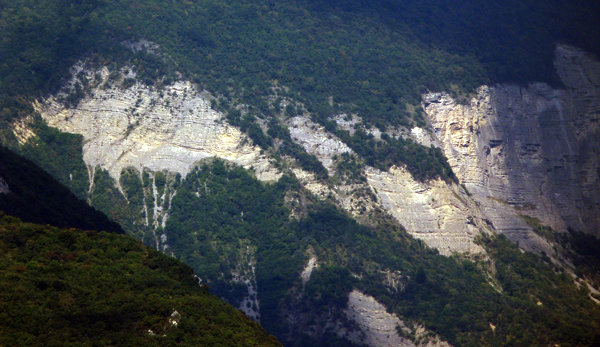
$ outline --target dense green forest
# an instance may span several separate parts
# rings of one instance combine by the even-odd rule
[[[566,345],[586,345],[596,342],[600,313],[584,289],[577,289],[570,278],[532,254],[525,254],[503,237],[485,238],[481,240],[491,259],[471,261],[453,257],[444,257],[411,238],[399,227],[382,219],[377,227],[362,226],[330,204],[319,200],[304,191],[293,177],[283,176],[277,184],[264,184],[253,178],[249,172],[218,160],[209,161],[192,171],[184,180],[158,175],[158,189],[177,189],[165,233],[169,240],[169,251],[191,266],[197,275],[210,286],[211,291],[236,306],[247,293],[247,287],[232,281],[231,268],[243,273],[251,270],[238,266],[254,258],[261,320],[266,329],[291,345],[335,344],[340,342],[331,330],[316,338],[300,333],[316,321],[302,321],[291,329],[281,312],[299,312],[309,320],[319,316],[320,312],[329,311],[342,320],[348,292],[355,288],[375,297],[400,316],[423,324],[454,344],[515,344],[560,343]],[[91,195],[98,205],[127,212],[133,205],[125,202],[108,175],[98,169],[95,180],[97,191]],[[124,171],[120,181],[129,199],[139,199],[148,182],[147,174]],[[312,249],[319,259],[320,266],[304,287],[298,276],[307,260],[307,249]],[[298,219],[290,219],[289,204],[284,201],[288,195],[305,195],[303,211]],[[384,285],[384,274],[389,271],[402,273],[402,291]],[[70,254],[74,250],[62,245],[59,250]],[[497,328],[493,333],[489,327],[490,322]]]
[[[279,344],[273,336],[269,336],[258,324],[208,292],[207,288],[199,286],[191,268],[126,236],[102,232],[65,229],[26,223],[0,212],[0,336],[0,344],[9,346],[26,345],[73,346],[124,345],[162,346],[166,345],[257,346],[275,346]]]
[[[600,310],[589,300],[587,291],[576,287],[568,275],[555,272],[554,267],[532,254],[523,253],[502,235],[480,240],[491,259],[472,261],[442,256],[409,237],[406,232],[393,224],[382,221],[378,227],[367,227],[359,224],[330,204],[308,197],[305,215],[298,220],[290,219],[284,196],[291,193],[304,194],[294,178],[285,176],[276,184],[264,184],[255,179],[246,171],[217,160],[195,168],[182,182],[172,204],[172,211],[165,230],[173,253],[190,266],[217,294],[238,305],[247,292],[245,286],[231,285],[232,275],[224,269],[235,269],[246,262],[249,248],[256,263],[256,278],[262,325],[292,346],[299,341],[323,342],[300,337],[298,331],[292,332],[281,313],[297,310],[315,318],[328,307],[342,309],[352,288],[357,288],[374,296],[399,315],[423,324],[454,344],[462,345],[543,344],[586,345],[598,340]],[[306,262],[308,248],[313,249],[322,265],[303,290],[299,275]],[[404,290],[396,291],[383,285],[385,271],[399,271],[405,275]],[[297,322],[294,329],[306,327]],[[490,331],[490,322],[497,328]]]
[[[600,287],[600,239],[594,236],[570,229],[566,233],[557,232],[548,226],[542,225],[538,219],[523,215],[524,220],[531,226],[536,233],[554,244],[555,255],[566,255],[574,268],[574,271],[578,278],[584,278],[596,288]],[[592,294],[598,299],[600,299],[600,295]]]

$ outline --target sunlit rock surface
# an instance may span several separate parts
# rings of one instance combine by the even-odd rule
[[[457,186],[448,184],[439,180],[422,183],[414,180],[408,171],[393,166],[387,173],[373,168],[368,168],[366,173],[369,184],[376,193],[383,207],[403,225],[412,236],[422,240],[429,246],[437,249],[443,254],[448,255],[455,252],[472,254],[484,252],[482,248],[474,243],[474,239],[482,231],[487,231],[487,227],[479,215],[477,206]]]
[[[219,113],[210,108],[210,102],[188,82],[177,82],[160,90],[137,83],[127,89],[116,87],[99,87],[94,89],[92,94],[83,98],[76,107],[70,108],[52,97],[36,105],[36,109],[49,124],[65,132],[81,134],[84,138],[83,157],[87,165],[91,167],[99,166],[107,170],[117,182],[123,168],[132,166],[140,169],[147,168],[154,171],[166,170],[181,173],[184,177],[189,171],[194,163],[204,158],[216,156],[233,162],[246,168],[253,168],[260,180],[276,180],[281,173],[270,165],[268,158],[260,153],[260,149],[250,143],[246,137],[236,128],[225,123]],[[105,69],[103,75],[109,72]]]
[[[350,333],[347,337],[353,341],[358,343],[362,343],[372,346],[390,347],[395,346],[451,346],[446,342],[441,340],[434,334],[427,331],[421,326],[416,325],[409,328],[394,314],[388,313],[383,305],[378,302],[372,297],[356,290],[349,293],[348,306],[345,312],[347,317],[356,323],[364,334],[364,339],[361,339],[360,332]],[[399,330],[402,331],[404,336],[400,336]]]

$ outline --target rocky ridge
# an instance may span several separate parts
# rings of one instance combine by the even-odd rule
[[[189,82],[179,81],[160,90],[135,82],[127,88],[123,88],[122,81],[136,77],[128,67],[120,71],[121,79],[112,77],[107,67],[97,71],[85,68],[83,63],[72,68],[74,77],[63,93],[38,102],[34,106],[48,124],[65,132],[81,134],[84,138],[83,156],[92,180],[96,167],[106,169],[118,185],[121,171],[134,166],[140,173],[146,170],[153,172],[164,170],[185,175],[197,161],[211,157],[219,157],[254,171],[258,179],[265,181],[276,181],[282,174],[281,170],[237,128],[227,124],[221,114],[211,108],[208,93],[199,91]],[[360,220],[366,220],[384,210],[397,219],[412,235],[421,239],[444,254],[458,253],[479,253],[483,250],[472,241],[480,230],[488,230],[483,217],[478,215],[467,194],[458,187],[448,186],[442,182],[418,183],[404,169],[395,169],[385,173],[368,166],[363,173],[368,182],[350,182],[346,184],[326,185],[316,179],[313,174],[294,167],[293,172],[308,190],[320,197],[331,197],[342,207]],[[304,115],[285,120],[294,141],[303,146],[307,152],[316,156],[334,176],[337,157],[343,153],[352,153],[351,148]],[[61,102],[70,89],[83,78],[95,84],[90,93],[84,96],[74,108]],[[430,143],[434,140],[419,128],[409,132],[404,128],[397,131],[405,136],[417,136]],[[34,135],[24,124],[14,128],[16,136],[23,141]],[[162,213],[161,222],[147,221],[146,225],[163,225],[168,215],[165,206],[155,206],[156,212]]]
[[[91,95],[84,97],[75,108],[67,107],[56,97],[50,97],[34,106],[48,124],[65,132],[76,133],[84,136],[84,160],[90,168],[103,167],[117,182],[123,168],[134,167],[141,171],[145,168],[155,171],[165,170],[186,175],[195,162],[202,159],[217,156],[247,168],[253,168],[258,178],[264,180],[276,180],[281,174],[269,164],[269,159],[247,140],[237,128],[227,125],[220,114],[210,108],[210,101],[188,82],[178,81],[159,91],[136,82],[133,86],[125,89],[118,86],[107,86],[109,72],[105,67],[101,72],[102,79]]]

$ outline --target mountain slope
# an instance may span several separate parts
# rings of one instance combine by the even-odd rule
[[[92,230],[101,230],[109,232],[124,233],[121,227],[107,218],[103,213],[97,211],[78,198],[67,188],[26,158],[20,156],[3,147],[0,147],[0,179],[4,188],[0,193],[0,210],[10,215],[17,216],[25,221],[42,224],[48,224],[59,227],[69,227]]]
[[[0,89],[0,139],[41,166],[79,196],[120,223],[125,231],[160,251],[184,260],[215,293],[241,309],[290,345],[368,344],[372,345],[501,344],[592,344],[597,339],[598,321],[596,260],[598,201],[598,63],[598,2],[573,1],[486,3],[471,1],[320,1],[316,0],[248,1],[95,1],[66,3],[24,0],[2,3]]]
[[[124,57],[128,55],[119,42],[145,39],[161,46],[166,56],[160,57],[144,54],[138,57],[148,78],[157,78],[157,71],[177,69],[189,79],[202,83],[205,88],[226,95],[231,94],[263,112],[268,111],[258,102],[270,88],[270,82],[276,80],[301,95],[301,99],[311,111],[322,117],[328,117],[328,97],[333,96],[335,106],[348,113],[352,108],[370,121],[395,125],[411,118],[404,105],[407,100],[418,104],[420,93],[429,90],[448,90],[453,83],[470,90],[489,82],[528,82],[534,80],[553,80],[552,53],[555,41],[574,44],[598,53],[598,39],[595,21],[600,10],[598,2],[560,1],[541,3],[532,0],[505,4],[453,1],[442,4],[435,2],[385,0],[369,1],[241,1],[234,4],[213,0],[200,3],[185,2],[137,1],[93,1],[65,4],[49,0],[41,1],[20,0],[8,2],[3,7],[3,29],[9,38],[1,46],[10,64],[3,65],[3,89],[10,95],[41,87],[46,91],[59,86],[58,82],[67,70],[84,52],[93,51]],[[178,66],[163,66],[173,58]]]
[[[127,219],[120,219],[127,231],[151,245],[185,261],[219,295],[257,319],[287,344],[331,344],[341,338],[359,343],[371,340],[356,318],[370,314],[346,303],[355,297],[367,297],[393,311],[397,318],[385,317],[392,324],[403,324],[408,344],[425,341],[410,330],[431,329],[443,340],[459,344],[535,343],[540,341],[577,344],[593,342],[597,309],[584,290],[579,292],[568,275],[557,275],[550,264],[522,253],[503,238],[487,237],[478,240],[477,233],[495,231],[478,214],[477,205],[463,188],[450,181],[415,181],[407,171],[397,167],[385,172],[365,165],[347,146],[303,115],[281,121],[289,127],[290,137],[319,159],[330,174],[329,179],[317,178],[298,167],[292,158],[276,158],[271,151],[260,151],[243,132],[222,122],[225,117],[209,107],[210,94],[198,92],[192,85],[180,81],[163,89],[134,82],[124,86],[129,67],[110,77],[109,69],[100,69],[99,78],[90,83],[91,94],[84,94],[78,106],[66,106],[57,95],[35,105],[44,120],[67,131],[80,132],[84,137],[82,163],[73,166],[87,168],[92,183],[86,195],[93,204],[119,219],[126,212]],[[478,251],[474,261],[439,256],[408,237],[397,223],[411,220],[410,228],[438,241],[440,249],[448,247],[443,236],[430,232],[429,225],[437,225],[440,234],[449,232],[451,223],[474,228],[469,240]],[[38,156],[41,163],[46,152],[30,150],[40,139],[43,143],[48,131],[37,120],[30,124],[30,133],[15,129],[24,151]],[[446,226],[441,219],[425,220],[430,206],[441,206],[439,216],[456,216]],[[322,199],[343,207],[369,226],[361,226]],[[254,173],[206,158],[214,155],[242,165]],[[96,75],[92,69],[79,69],[78,80]],[[312,257],[318,268],[301,278]],[[58,142],[68,134],[58,132],[52,140]],[[385,214],[389,210],[397,220]],[[474,217],[465,219],[465,211]],[[253,176],[269,183],[259,183]]]
[[[158,252],[145,247],[129,237],[111,233],[65,229],[26,223],[4,214],[0,216],[0,313],[0,343],[4,345],[204,345],[231,345],[278,346],[276,339],[266,334],[258,324],[209,293],[207,289],[199,286],[190,268]]]

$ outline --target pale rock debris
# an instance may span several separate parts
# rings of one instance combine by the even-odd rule
[[[360,332],[350,332],[345,336],[355,343],[365,343],[370,346],[384,347],[401,346],[450,346],[447,342],[443,341],[436,335],[428,331],[422,326],[415,326],[414,341],[408,338],[399,335],[398,328],[408,334],[410,330],[403,321],[394,314],[388,313],[385,307],[374,298],[357,290],[349,292],[348,305],[345,311],[347,318],[354,321],[359,326],[361,331],[365,333],[365,341],[361,340],[361,336]]]
[[[318,259],[315,255],[311,255],[311,256],[308,261],[300,275],[303,285],[310,280],[311,275],[314,269],[318,267]]]
[[[290,119],[286,122],[293,140],[297,143],[304,147],[307,152],[316,156],[330,173],[333,174],[335,170],[334,163],[334,156],[347,152],[352,154],[352,150],[342,141],[327,131],[324,127],[313,122],[307,116],[298,116]]]
[[[353,135],[357,127],[362,128],[369,134],[373,135],[376,139],[381,140],[382,134],[385,134],[391,137],[400,137],[404,139],[409,139],[424,146],[428,147],[432,146],[439,147],[439,143],[433,134],[425,129],[420,127],[416,127],[410,128],[402,126],[394,127],[389,127],[383,132],[375,127],[370,127],[366,128],[363,124],[362,119],[357,115],[338,114],[330,118],[335,121],[340,129],[348,131],[350,135]]]
[[[441,254],[448,255],[455,253],[478,254],[485,252],[480,246],[474,243],[474,239],[482,231],[486,232],[490,228],[482,219],[474,202],[457,187],[438,180],[419,184],[405,169],[393,168],[386,172],[367,166],[365,170],[367,181],[341,185],[329,188],[311,179],[305,178],[301,181],[307,182],[307,188],[321,197],[331,196],[343,208],[360,220],[365,216],[378,209],[386,210],[402,224],[412,236],[422,239],[428,246],[438,249]],[[289,119],[287,123],[293,139],[304,147],[308,153],[315,155],[332,174],[335,155],[354,152],[335,136],[329,133],[321,126],[314,123],[304,116]],[[349,119],[339,116],[336,121],[356,124],[360,119],[355,116]],[[431,134],[427,136],[421,128],[413,133],[423,139],[432,138]],[[374,193],[374,198],[367,192]]]
[[[35,136],[34,132],[29,125],[34,119],[30,116],[26,116],[28,117],[19,118],[14,121],[11,126],[13,133],[17,139],[19,145],[24,145],[31,138]]]
[[[434,137],[431,133],[420,127],[414,127],[410,129],[410,136],[409,138],[422,145],[428,147],[434,146],[435,147],[439,147],[439,145]]]
[[[312,172],[308,172],[299,168],[294,167],[290,169],[294,175],[301,182],[306,189],[315,195],[321,198],[326,198],[331,191],[326,185],[319,181],[316,177]]]

